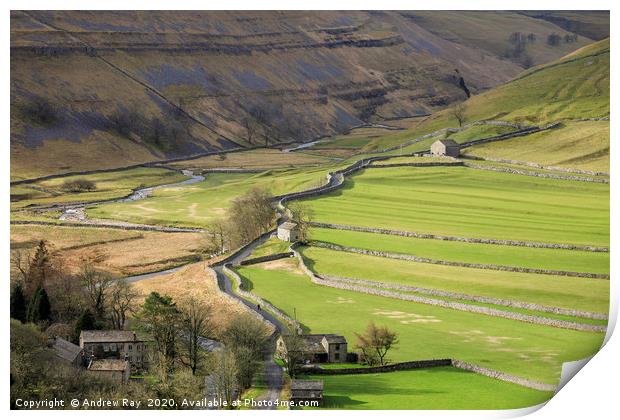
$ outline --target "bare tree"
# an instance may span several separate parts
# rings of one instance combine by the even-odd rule
[[[288,208],[291,215],[291,219],[296,223],[299,231],[299,242],[306,243],[310,239],[309,232],[312,222],[314,218],[314,214],[313,209],[306,204],[302,202],[292,202]]]
[[[225,402],[228,408],[232,408],[232,403],[236,397],[238,390],[238,385],[237,378],[238,374],[235,356],[230,350],[226,349],[217,353],[214,359],[213,367],[211,377],[217,398],[222,401]]]
[[[113,328],[119,330],[123,329],[125,326],[128,314],[132,311],[133,305],[139,294],[131,287],[131,285],[124,280],[118,280],[111,286],[109,301],[109,307]]]
[[[28,285],[30,282],[29,274],[30,270],[30,266],[32,261],[32,257],[29,251],[16,250],[11,253],[11,261],[12,265],[16,268],[20,276],[22,282],[24,286]]]
[[[226,331],[223,337],[224,345],[234,353],[237,369],[237,380],[241,388],[245,389],[251,386],[252,380],[259,368],[262,361],[263,352],[269,336],[268,332],[264,324],[257,319],[249,315],[244,315],[233,320]]]
[[[195,374],[202,361],[203,352],[200,347],[200,341],[201,337],[208,337],[211,333],[213,328],[210,319],[210,308],[196,299],[192,297],[184,301],[180,306],[180,340],[183,350],[181,360],[182,363],[191,369],[192,373]]]
[[[208,234],[209,238],[209,248],[213,248],[215,252],[213,253],[222,253],[226,250],[227,238],[227,226],[225,221],[219,219],[210,223],[207,227]]]
[[[265,189],[254,188],[244,195],[233,200],[230,210],[226,228],[229,234],[232,247],[236,247],[250,242],[270,229],[274,220],[274,212],[271,206],[271,195]]]
[[[362,353],[362,360],[371,365],[377,364],[384,365],[386,362],[386,353],[398,343],[398,334],[390,330],[386,327],[377,327],[374,322],[370,322],[367,327],[365,334],[356,334],[358,340],[357,343],[357,347]]]
[[[453,107],[451,112],[453,116],[457,119],[459,126],[460,127],[462,127],[466,119],[465,114],[466,109],[463,103],[460,103]]]
[[[283,341],[285,342],[286,350],[284,353],[279,356],[285,361],[288,374],[293,378],[297,376],[299,366],[302,365],[307,356],[306,349],[306,343],[302,336],[297,333],[294,331],[282,336]]]
[[[93,312],[98,319],[102,319],[105,317],[106,301],[108,290],[113,285],[113,279],[105,273],[95,270],[91,264],[84,264],[77,278],[84,288],[87,300],[93,310]]]

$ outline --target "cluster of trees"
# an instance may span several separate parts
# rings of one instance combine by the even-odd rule
[[[51,254],[45,241],[41,240],[33,254],[17,250],[12,253],[12,264],[17,276],[12,285],[10,301],[11,318],[26,323],[33,323],[50,334],[59,336],[77,343],[81,331],[85,329],[101,329],[106,328],[123,329],[137,297],[135,292],[125,281],[112,279],[107,273],[96,270],[90,263],[85,262],[77,274],[71,274],[64,271],[60,260]]]
[[[123,398],[142,402],[145,407],[147,399],[162,398],[174,398],[177,402],[185,398],[195,400],[202,398],[204,394],[204,379],[194,376],[189,369],[178,369],[165,383],[157,370],[149,373],[151,380],[147,381],[123,384],[90,374],[87,370],[59,363],[47,346],[47,336],[36,324],[24,324],[16,320],[11,320],[10,331],[10,383],[11,405],[13,409],[20,408],[14,405],[17,399],[38,401],[56,398],[68,401],[74,398],[81,400],[87,399],[94,400],[101,398],[105,400],[119,400]]]
[[[260,99],[248,104],[244,103],[238,103],[239,108],[245,111],[245,116],[240,123],[243,127],[245,141],[251,144],[268,146],[271,144],[287,140],[299,138],[303,135],[304,123],[300,116],[284,106],[283,102],[275,99],[258,98]]]
[[[81,178],[78,179],[68,180],[63,183],[62,188],[65,191],[73,193],[92,191],[96,190],[96,183],[87,179]]]
[[[31,121],[37,124],[45,126],[53,125],[58,119],[58,111],[55,105],[51,101],[46,98],[38,96],[34,96],[21,106],[21,110],[24,116]]]
[[[532,66],[533,62],[530,56],[526,52],[526,48],[528,44],[532,44],[536,42],[537,38],[536,34],[532,33],[527,34],[519,32],[514,32],[509,35],[509,43],[512,45],[506,50],[505,57],[517,60],[525,67],[528,68]]]
[[[152,145],[163,151],[174,151],[179,149],[183,140],[192,137],[187,129],[188,123],[186,114],[180,112],[173,112],[171,118],[163,118],[154,116],[149,118],[135,110],[118,109],[108,117],[109,128],[120,136],[131,140],[135,140],[134,136],[139,138],[143,141]]]
[[[578,35],[576,34],[566,34],[562,36],[556,33],[553,33],[547,36],[547,44],[551,46],[559,46],[562,42],[567,43],[573,43],[578,41]]]
[[[101,397],[105,398],[130,397],[143,400],[149,398],[202,399],[205,391],[204,375],[211,374],[217,395],[231,402],[243,390],[251,386],[253,379],[260,368],[269,333],[264,324],[250,315],[236,317],[221,336],[225,348],[213,356],[201,348],[201,339],[215,335],[209,306],[191,297],[177,302],[168,296],[153,292],[139,306],[136,294],[128,284],[114,279],[86,264],[78,275],[68,276],[58,268],[59,264],[48,250],[45,241],[40,241],[34,256],[20,252],[13,255],[13,263],[20,276],[11,288],[11,393],[13,397],[40,399],[50,396],[69,398]],[[146,333],[153,341],[154,363],[147,374],[152,380],[121,385],[88,375],[85,370],[60,364],[56,361],[47,345],[47,338],[58,336],[78,342],[81,330],[107,328],[124,329],[130,316],[134,327]],[[46,290],[55,291],[48,298]]]
[[[260,188],[253,188],[245,194],[233,200],[226,219],[213,221],[207,228],[206,252],[212,254],[219,254],[231,249],[237,248],[250,242],[271,229],[275,219],[275,214],[271,204],[272,197],[268,190]]]
[[[264,352],[269,339],[269,332],[264,324],[253,316],[246,314],[233,320],[223,335],[222,339],[224,346],[215,356],[212,362],[211,378],[217,398],[227,402],[229,407],[234,399],[239,396],[241,392],[251,386],[254,378],[261,368]]]
[[[211,377],[210,383],[217,398],[227,402],[230,408],[233,400],[237,398],[243,390],[251,387],[254,378],[261,367],[266,344],[269,338],[269,332],[263,323],[256,318],[247,314],[234,318],[221,337],[224,347],[211,356],[200,348],[201,337],[211,336],[213,325],[209,318],[210,310],[206,306],[191,298],[179,304],[175,303],[171,297],[152,292],[146,299],[137,317],[139,324],[153,338],[159,362],[158,367],[163,384],[174,378],[179,366],[195,374],[208,372]]]

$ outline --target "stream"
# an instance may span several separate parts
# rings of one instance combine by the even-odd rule
[[[115,203],[131,202],[146,199],[157,189],[175,187],[192,184],[204,181],[205,177],[201,175],[194,175],[192,171],[186,170],[182,170],[183,175],[187,176],[188,179],[174,183],[142,188],[136,190],[129,196],[118,199],[114,199],[106,200],[84,204],[80,204],[64,208],[63,213],[60,215],[59,220],[70,221],[89,222],[85,212],[86,206],[91,206]],[[119,222],[111,221],[111,223],[117,223]],[[121,222],[119,223],[126,224],[125,222]]]

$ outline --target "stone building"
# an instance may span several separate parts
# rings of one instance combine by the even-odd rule
[[[51,340],[51,347],[55,356],[61,361],[68,364],[78,367],[83,365],[82,349],[78,346],[70,342],[59,337],[55,337],[55,338]]]
[[[299,238],[299,230],[297,224],[289,221],[290,222],[285,222],[278,226],[277,232],[277,236],[281,241],[296,242]]]
[[[295,380],[297,379],[291,381],[291,392],[290,401],[296,403],[310,401],[317,401],[319,406],[322,404],[324,383],[320,380]]]
[[[450,139],[442,139],[434,142],[431,146],[431,151],[432,155],[439,156],[448,156],[456,158],[460,155],[460,145],[454,141]]]
[[[125,360],[105,359],[103,360],[92,360],[88,366],[88,371],[95,375],[120,383],[128,383],[131,373],[130,363]]]
[[[303,357],[305,362],[312,363],[342,363],[347,361],[347,341],[343,336],[332,334],[305,334],[300,336],[303,341]],[[278,338],[277,343],[277,353],[281,358],[286,359],[288,351],[287,341],[290,342],[289,336],[283,335]]]
[[[143,340],[138,339],[135,333],[131,331],[115,330],[92,330],[81,332],[79,341],[80,347],[83,351],[85,360],[102,359],[115,359],[128,361],[134,368],[142,368],[147,366],[149,357],[147,342]]]

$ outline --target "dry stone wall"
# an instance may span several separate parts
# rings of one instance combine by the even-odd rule
[[[553,179],[587,182],[608,184],[610,180],[602,178],[592,178],[567,175],[562,175],[547,173],[543,173],[513,168],[487,166],[470,163],[464,163],[464,165],[470,168],[480,170],[484,170],[505,173]]]
[[[482,269],[514,272],[563,276],[588,278],[609,279],[609,274],[574,272],[570,271],[541,269],[530,268],[489,264],[473,263],[439,260],[406,254],[393,253],[381,251],[342,246],[325,242],[313,241],[312,245],[317,247],[329,249],[337,251],[382,257],[387,258],[432,264]]]
[[[311,281],[317,284],[330,287],[397,299],[452,309],[498,317],[536,324],[554,327],[581,331],[600,332],[606,331],[606,326],[587,324],[570,321],[561,320],[513,312],[492,308],[457,302],[453,302],[401,293],[389,290],[383,290],[355,284],[348,284],[323,278],[315,274],[306,266],[302,256],[298,252],[294,250],[295,254],[299,261],[301,269],[310,277]]]
[[[302,332],[301,326],[298,322],[287,315],[273,305],[263,299],[259,296],[243,289],[242,281],[240,277],[232,268],[231,264],[228,263],[223,265],[223,270],[226,275],[234,281],[237,294],[253,301],[260,305],[264,309],[270,312],[287,323],[290,327],[296,330],[300,333]]]
[[[556,390],[558,386],[551,384],[546,384],[512,375],[486,368],[475,365],[465,362],[452,359],[452,366],[460,369],[469,371],[506,382],[517,384],[523,386],[541,391],[547,391],[552,392]]]
[[[506,159],[502,159],[486,157],[480,157],[472,155],[464,155],[461,157],[474,160],[485,161],[500,163],[511,164],[523,166],[527,166],[539,169],[550,170],[561,172],[581,174],[596,176],[607,176],[611,175],[607,172],[597,171],[592,171],[573,168],[568,168],[555,166],[543,165],[537,163]]]
[[[327,275],[321,275],[322,278],[331,281],[358,284],[375,288],[391,289],[442,297],[503,306],[557,314],[592,319],[607,320],[609,316],[605,314],[555,307],[503,299],[472,295],[460,293],[448,292],[443,290],[433,289],[376,281],[346,277]]]
[[[311,226],[332,229],[384,234],[390,235],[428,239],[474,243],[511,246],[516,246],[536,248],[564,249],[569,250],[575,250],[595,252],[609,252],[609,248],[605,247],[589,246],[585,245],[559,244],[508,240],[500,239],[474,238],[438,235],[415,232],[380,228],[375,228],[346,225],[316,222],[312,222]]]

